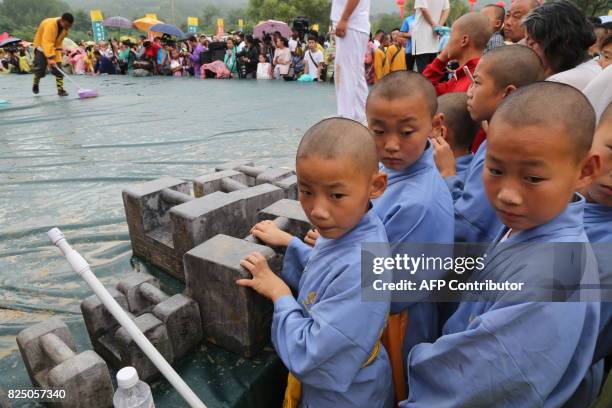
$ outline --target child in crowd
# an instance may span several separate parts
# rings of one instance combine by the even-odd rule
[[[581,191],[587,200],[584,212],[584,227],[589,240],[593,243],[598,262],[602,284],[610,284],[612,277],[612,226],[612,103],[604,111],[602,115],[594,137],[592,149],[595,154],[599,155],[602,167],[600,174],[591,184]],[[612,302],[602,302],[602,306],[600,326],[600,333],[593,361],[595,363],[612,355]],[[606,300],[611,299],[608,295]]]
[[[454,235],[453,208],[451,196],[433,161],[433,149],[428,140],[432,131],[434,114],[437,110],[437,101],[434,87],[421,75],[410,71],[399,71],[386,76],[373,87],[366,101],[366,113],[369,127],[373,134],[382,171],[388,174],[388,188],[382,196],[374,201],[374,210],[384,224],[390,244],[414,243],[419,244],[452,244]],[[402,346],[401,361],[404,361],[413,346],[423,341],[434,341],[439,335],[438,309],[435,303],[418,303],[392,303],[392,312],[397,314],[407,309],[409,321]],[[437,277],[430,274],[417,276],[433,280]],[[396,361],[394,352],[392,358]]]
[[[438,97],[438,110],[434,119],[434,127],[431,140],[434,150],[434,159],[441,174],[447,181],[450,177],[454,176],[463,181],[468,168],[473,158],[470,147],[478,130],[478,124],[471,117],[467,109],[467,93],[453,92]],[[454,166],[455,173],[445,173],[444,170]],[[443,159],[453,158],[450,163],[444,163]]]
[[[387,48],[386,53],[386,59],[388,66],[388,71],[391,72],[401,71],[406,69],[405,47],[406,39],[399,34],[399,30],[397,30],[392,44]]]
[[[481,407],[510,407],[563,406],[571,397],[589,370],[597,336],[600,308],[598,303],[552,301],[536,291],[559,276],[578,278],[582,276],[597,277],[596,263],[582,224],[585,199],[574,192],[590,184],[598,171],[598,159],[589,151],[595,124],[594,111],[585,97],[577,90],[564,84],[540,82],[518,90],[508,97],[495,112],[489,128],[484,177],[486,195],[504,225],[490,249],[483,269],[472,274],[470,281],[523,282],[526,288],[519,293],[531,300],[518,300],[517,295],[507,292],[477,292],[479,301],[462,302],[444,327],[442,337],[432,344],[423,343],[414,347],[407,361],[410,397],[399,405],[404,408],[442,406]],[[582,401],[583,406],[589,406],[591,401]]]
[[[380,45],[374,52],[374,83],[379,82],[383,77],[389,73],[389,67],[386,56],[388,47],[390,42],[390,38],[389,34],[383,34],[380,41]]]
[[[453,23],[449,40],[447,46],[433,62],[427,66],[423,73],[432,83],[435,87],[437,94],[440,95],[451,92],[465,92],[470,85],[471,81],[464,71],[466,66],[472,74],[492,34],[488,18],[480,13],[472,12],[462,16]],[[446,74],[446,65],[451,60],[457,60],[460,66],[455,72],[454,77],[447,81],[443,82]]]
[[[272,343],[290,373],[284,406],[291,407],[387,407],[391,404],[392,388],[388,356],[379,339],[385,324],[389,308],[389,302],[362,302],[361,297],[361,243],[366,242],[387,242],[386,230],[372,208],[371,200],[380,196],[386,188],[386,175],[378,171],[376,148],[368,129],[349,119],[332,118],[321,121],[306,132],[298,148],[296,163],[300,202],[308,218],[321,234],[310,254],[308,265],[304,268],[295,251],[295,244],[302,241],[282,231],[271,221],[260,222],[252,230],[252,235],[273,246],[288,246],[280,278],[272,272],[261,254],[253,253],[240,263],[253,274],[253,279],[241,279],[237,283],[254,289],[274,302],[272,329]],[[297,290],[297,298],[293,298],[290,286]]]
[[[600,49],[598,62],[602,69],[607,68],[612,62],[612,34],[609,34],[602,39]]]
[[[305,68],[304,73],[308,74],[317,80],[317,81],[321,79],[320,75],[321,71],[322,64],[324,63],[324,57],[323,53],[318,48],[317,38],[314,36],[309,36],[307,42],[308,46],[308,50],[304,54],[303,60],[303,64]]]
[[[262,80],[269,80],[273,78],[272,75],[272,69],[271,65],[268,61],[267,63],[266,57],[264,54],[260,54],[259,57],[259,62],[257,66],[257,71],[256,78]]]
[[[183,58],[178,50],[174,49],[176,50],[172,50],[170,62],[170,68],[172,76],[177,77],[181,77],[183,74],[183,64],[184,66]]]
[[[527,47],[520,45],[497,47],[485,55],[479,62],[474,74],[474,83],[467,91],[468,100],[467,105],[472,119],[478,123],[490,120],[500,103],[517,88],[531,84],[541,79],[543,75],[542,64],[537,54]],[[451,164],[440,170],[444,174],[448,174],[447,183],[455,200],[455,241],[460,242],[487,243],[492,242],[502,225],[485,196],[482,175],[487,144],[485,140],[481,145],[475,155],[465,175],[464,182],[456,176],[455,164]],[[502,69],[508,61],[513,61],[513,69]],[[446,163],[453,163],[452,155],[447,154]]]

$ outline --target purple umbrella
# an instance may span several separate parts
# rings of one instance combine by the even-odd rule
[[[115,16],[113,17],[109,17],[104,20],[103,19],[102,25],[106,27],[109,27],[122,29],[128,29],[132,28],[132,21],[126,18],[119,16]]]
[[[259,24],[254,27],[253,32],[253,36],[256,38],[263,39],[264,35],[268,34],[272,35],[274,32],[279,31],[283,37],[288,37],[292,35],[292,31],[287,24],[281,21],[272,20],[268,20]]]

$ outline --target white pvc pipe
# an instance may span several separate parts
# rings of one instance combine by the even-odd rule
[[[47,234],[52,243],[59,248],[75,272],[83,278],[109,311],[137,344],[140,348],[189,405],[191,408],[206,408],[205,404],[199,399],[196,395],[139,329],[96,277],[83,257],[69,245],[61,231],[57,228],[52,228]]]

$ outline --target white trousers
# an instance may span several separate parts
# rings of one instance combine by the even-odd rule
[[[364,60],[367,48],[368,40],[368,34],[351,29],[347,29],[345,37],[342,38],[336,37],[336,45],[335,68],[334,72],[337,106],[337,114],[342,117],[349,118],[364,123],[366,122],[365,108],[365,104],[368,93],[368,89],[365,77],[365,73]]]

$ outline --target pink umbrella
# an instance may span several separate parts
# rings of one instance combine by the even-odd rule
[[[254,27],[253,32],[253,36],[256,38],[263,39],[264,35],[268,34],[272,35],[274,32],[279,31],[283,37],[288,37],[292,35],[292,31],[286,23],[281,21],[272,20],[268,20],[259,24]]]
[[[3,32],[5,33],[0,34],[0,42],[1,42],[9,38],[10,36],[8,32]]]

